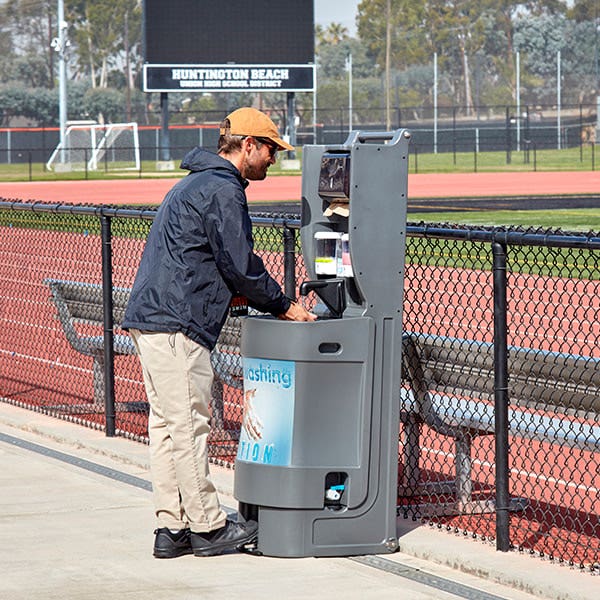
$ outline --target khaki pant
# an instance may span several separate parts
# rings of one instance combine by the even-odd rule
[[[158,527],[181,529],[189,526],[192,531],[200,533],[214,530],[225,524],[226,514],[220,507],[217,492],[209,476],[207,442],[210,429],[209,422],[210,417],[209,408],[213,376],[209,350],[191,340],[181,333],[156,333],[131,330],[131,335],[141,362],[146,390],[150,406],[149,422],[150,458],[153,494]]]

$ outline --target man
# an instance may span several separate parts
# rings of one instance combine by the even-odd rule
[[[181,167],[190,171],[166,196],[158,211],[147,240],[124,320],[124,327],[129,329],[140,359],[150,406],[149,427],[151,472],[157,525],[153,554],[159,558],[170,558],[192,553],[198,556],[212,556],[254,541],[258,532],[256,522],[229,519],[220,506],[217,493],[209,475],[207,445],[210,418],[209,407],[213,374],[210,362],[210,351],[215,345],[233,297],[246,297],[249,305],[287,320],[312,321],[317,317],[286,297],[255,254],[245,192],[248,180],[264,180],[278,150],[294,148],[280,138],[277,127],[265,114],[252,108],[241,108],[230,114],[221,124],[217,155],[197,147],[183,159]]]

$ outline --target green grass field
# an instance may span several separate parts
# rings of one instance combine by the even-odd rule
[[[558,209],[546,211],[542,210],[524,211],[519,210],[456,212],[424,213],[408,213],[408,222],[450,223],[485,226],[509,226],[540,227],[546,229],[560,229],[564,231],[592,232],[600,232],[600,209]]]
[[[585,279],[600,279],[600,270],[598,263],[600,256],[597,251],[559,248],[536,248],[515,246],[510,249],[510,271],[514,272]],[[489,244],[483,244],[466,240],[444,240],[409,237],[407,241],[407,260],[412,264],[440,266],[467,269],[490,270],[492,257]],[[82,215],[45,213],[16,210],[0,210],[0,226],[48,231],[57,231],[96,236],[100,235],[100,221],[97,216],[89,214]],[[126,218],[112,218],[112,236],[145,240],[152,221]],[[281,228],[256,226],[254,233],[256,251],[283,252],[283,240]],[[457,222],[456,218],[451,221],[439,218],[442,214],[428,215],[428,222]],[[505,214],[509,220],[511,212],[503,213],[486,213],[486,222],[481,224],[489,225],[492,217]],[[569,221],[570,225],[561,224],[562,231],[575,231],[574,221]],[[522,214],[530,215],[535,227],[539,225],[532,214],[542,211],[533,211]],[[545,227],[556,228],[552,222],[547,221]],[[415,223],[414,215],[409,215],[409,220]],[[552,211],[548,214],[559,213],[564,211]],[[451,213],[450,217],[457,217],[457,213]],[[469,220],[467,214],[463,221]]]
[[[596,156],[595,146],[590,145],[560,150],[516,151],[510,152],[510,160],[505,152],[461,152],[453,153],[447,152],[435,154],[431,153],[421,154],[412,151],[409,156],[409,168],[411,173],[494,172],[564,171],[590,171],[600,169],[600,154]]]

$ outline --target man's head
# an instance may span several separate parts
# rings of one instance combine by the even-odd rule
[[[282,139],[275,124],[267,115],[253,108],[245,107],[236,110],[226,117],[221,124],[218,146],[218,152],[233,163],[246,179],[259,180],[266,178],[268,167],[276,162],[276,154],[278,150],[293,150],[294,148]]]

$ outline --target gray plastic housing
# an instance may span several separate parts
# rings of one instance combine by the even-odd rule
[[[341,319],[323,319],[310,323],[287,322],[267,317],[244,318],[241,347],[243,358],[292,362],[296,369],[289,459],[286,465],[267,464],[240,458],[236,459],[234,494],[244,515],[259,518],[258,550],[265,555],[285,557],[336,556],[394,552],[397,548],[396,521],[403,280],[406,228],[407,172],[409,134],[404,130],[388,133],[353,133],[342,147],[305,146],[303,156],[302,211],[302,248],[308,274],[314,280],[314,232],[328,230],[348,233],[354,277],[346,281],[347,306]],[[321,159],[326,152],[348,153],[350,168],[349,217],[322,215],[331,200],[318,194]]]

